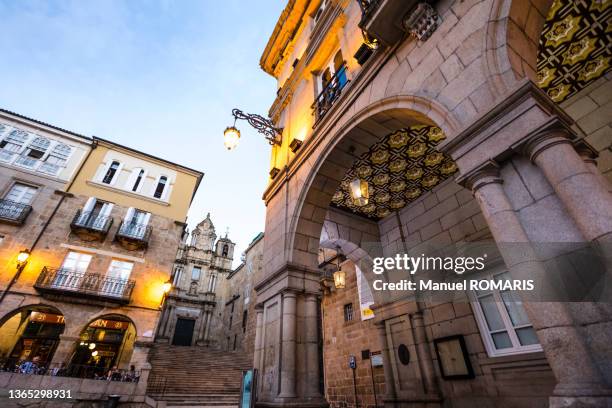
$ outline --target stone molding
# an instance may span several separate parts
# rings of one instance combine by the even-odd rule
[[[500,167],[498,163],[492,160],[489,160],[481,165],[481,166],[466,174],[461,176],[456,179],[457,183],[464,186],[474,193],[476,191],[480,188],[488,184],[504,184],[500,174]]]

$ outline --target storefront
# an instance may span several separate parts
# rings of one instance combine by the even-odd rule
[[[98,319],[90,323],[86,329],[81,333],[73,355],[69,363],[68,369],[72,375],[95,378],[106,376],[109,371],[115,366],[119,366],[131,349],[134,337],[133,325],[127,319],[113,316],[111,317]]]
[[[1,331],[7,331],[7,336],[12,330],[16,341],[3,366],[7,370],[12,370],[16,369],[18,365],[26,361],[31,361],[37,358],[39,368],[44,368],[48,366],[59,343],[59,336],[63,333],[65,325],[63,315],[40,310],[25,310],[17,313],[7,320],[3,326]]]

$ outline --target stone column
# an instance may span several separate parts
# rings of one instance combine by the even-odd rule
[[[321,397],[319,390],[319,356],[318,343],[319,339],[318,334],[317,314],[318,303],[317,296],[313,294],[308,294],[305,298],[304,318],[305,322],[304,327],[304,338],[306,354],[306,368],[307,376],[305,384],[305,397]]]
[[[391,349],[389,351],[386,330],[386,323],[383,321],[375,325],[377,330],[381,347],[381,351],[383,359],[383,365],[385,381],[385,391],[384,400],[394,400],[396,397],[395,382],[391,362]]]
[[[72,336],[63,334],[59,336],[60,341],[55,351],[51,361],[51,366],[55,367],[62,363],[67,364],[73,350],[75,346],[80,339],[78,336]]]
[[[572,145],[567,131],[563,129],[552,129],[542,132],[531,139],[525,146],[525,150],[529,157],[543,172],[549,182],[587,240],[591,241],[604,239],[612,233],[612,196],[602,184],[600,179],[589,169]]]
[[[263,346],[262,341],[263,312],[263,307],[256,306],[256,328],[254,344],[254,354],[253,367],[259,371],[257,372],[261,372],[262,366],[261,358],[263,354],[262,350]]]
[[[282,297],[282,308],[281,353],[280,382],[280,389],[279,398],[296,398],[296,315],[297,309],[296,294],[293,292],[283,292]]]
[[[595,176],[608,192],[612,193],[612,184],[603,175],[599,170],[597,166],[597,153],[594,148],[587,144],[583,140],[579,143],[575,143],[575,147],[578,153],[591,173]]]
[[[201,345],[205,345],[204,340],[206,329],[208,325],[208,312],[205,310],[206,306],[200,312],[200,323],[196,344]]]
[[[209,341],[210,331],[210,330],[212,323],[212,314],[210,310],[206,311],[206,316],[205,320],[206,320],[204,336],[204,341],[207,342]]]
[[[578,331],[570,313],[562,302],[540,302],[524,301],[524,305],[558,383],[550,399],[550,407],[597,407],[612,402],[607,396],[611,395],[599,370],[593,360],[584,339]],[[489,163],[467,176],[466,183],[472,190],[507,266],[515,279],[541,276],[547,273],[529,244],[528,237],[510,203],[503,188],[497,165],[493,163]],[[519,250],[513,245],[520,244]]]
[[[438,386],[436,379],[434,367],[429,345],[427,338],[423,319],[423,315],[421,311],[411,314],[411,321],[414,332],[415,344],[421,369],[423,374],[423,380],[426,394],[439,394]]]

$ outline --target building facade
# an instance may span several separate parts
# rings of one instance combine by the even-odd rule
[[[255,330],[255,305],[257,304],[256,293],[254,289],[256,283],[262,276],[263,246],[263,233],[259,233],[251,242],[243,254],[241,264],[227,276],[225,285],[226,295],[226,300],[223,311],[224,343],[224,349],[228,351],[238,350],[252,356],[254,352]]]
[[[262,406],[354,406],[364,404],[410,407],[441,406],[602,407],[612,402],[612,350],[607,339],[612,323],[605,257],[612,241],[612,153],[609,33],[605,30],[611,7],[607,2],[486,0],[478,1],[405,1],[291,0],[282,13],[261,58],[261,67],[278,80],[277,96],[268,114],[282,133],[272,148],[270,180],[264,196],[267,208],[262,279],[256,284],[257,299],[254,365],[258,370],[258,403]],[[452,298],[420,299],[374,291],[373,259],[401,254],[420,254],[485,243],[492,255],[485,272],[492,281],[521,277],[552,278],[555,272],[548,260],[563,256],[572,245],[594,248],[606,269],[598,278],[599,296],[572,303],[555,296],[541,302],[520,292],[456,290]],[[320,267],[319,249],[334,249],[348,259],[340,268],[348,275],[344,289],[333,289]],[[364,297],[364,284],[369,287],[373,298]],[[575,267],[579,277],[589,268]]]
[[[12,372],[19,363],[36,360],[42,369],[61,368],[64,375],[91,378],[104,375],[114,367],[126,370],[133,366],[137,370],[148,369],[147,355],[160,317],[160,307],[185,225],[187,211],[203,174],[199,172],[100,138],[81,136],[13,114],[3,113],[0,120],[3,131],[0,135],[2,162],[2,233],[4,237],[1,245],[3,294],[0,306],[0,333],[3,368]],[[24,248],[30,252],[26,263],[16,266],[15,255]],[[29,209],[20,223],[15,222],[16,207]]]
[[[225,301],[225,291],[224,287],[227,275],[231,272],[235,244],[226,236],[218,239],[210,215],[208,213],[206,218],[199,223],[190,234],[186,231],[176,257],[172,279],[172,288],[165,299],[164,308],[157,334],[157,342],[183,346],[202,346],[218,348],[222,346],[223,335],[222,318],[223,305]]]

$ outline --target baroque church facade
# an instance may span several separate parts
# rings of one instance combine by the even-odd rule
[[[199,223],[190,234],[186,229],[178,250],[171,280],[172,288],[166,296],[156,338],[156,342],[184,346],[203,346],[216,348],[220,346],[220,336],[222,332],[222,307],[225,303],[223,289],[227,276],[231,271],[235,244],[227,236],[218,238],[209,213],[206,218]]]

